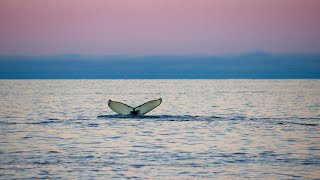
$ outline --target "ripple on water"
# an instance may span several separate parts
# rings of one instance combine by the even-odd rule
[[[9,81],[1,82],[0,91],[2,104],[0,111],[0,166],[1,172],[0,179],[64,179],[73,178],[92,179],[111,178],[128,179],[154,179],[159,177],[165,179],[303,179],[315,179],[319,177],[319,128],[320,124],[319,109],[319,81],[299,80],[282,81],[264,80],[194,80],[181,80],[131,81],[119,80],[39,81]],[[163,104],[146,116],[137,117],[114,115],[107,105],[108,99],[115,99],[133,105],[159,97],[163,97]]]

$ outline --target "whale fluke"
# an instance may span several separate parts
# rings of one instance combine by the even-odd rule
[[[156,100],[152,100],[136,107],[134,108],[123,103],[115,101],[109,100],[108,102],[108,106],[114,111],[119,114],[124,115],[143,115],[149,112],[157,107],[161,104],[162,100],[162,98]]]

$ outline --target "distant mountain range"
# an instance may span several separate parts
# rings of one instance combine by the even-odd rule
[[[277,79],[292,79],[309,78],[316,79],[320,78],[320,54],[270,54],[262,52],[253,52],[253,53],[226,55],[147,55],[143,56],[135,55],[104,55],[106,56],[73,54],[65,55],[45,55],[33,56],[11,55],[0,55],[0,79],[181,79]]]

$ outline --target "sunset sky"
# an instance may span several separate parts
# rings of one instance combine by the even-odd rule
[[[233,53],[259,51],[264,51],[274,53],[320,53],[320,0],[315,0],[0,0],[0,54],[60,54],[69,53],[92,54],[202,54]]]

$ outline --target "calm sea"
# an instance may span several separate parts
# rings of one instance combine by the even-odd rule
[[[261,179],[320,179],[320,80],[0,80],[0,179],[38,178],[45,179],[109,179],[113,178],[152,179],[242,179],[246,178]],[[120,101],[132,106],[137,106],[143,103],[160,97],[164,100],[160,106],[143,117],[125,117],[116,115],[107,105],[109,99]]]

